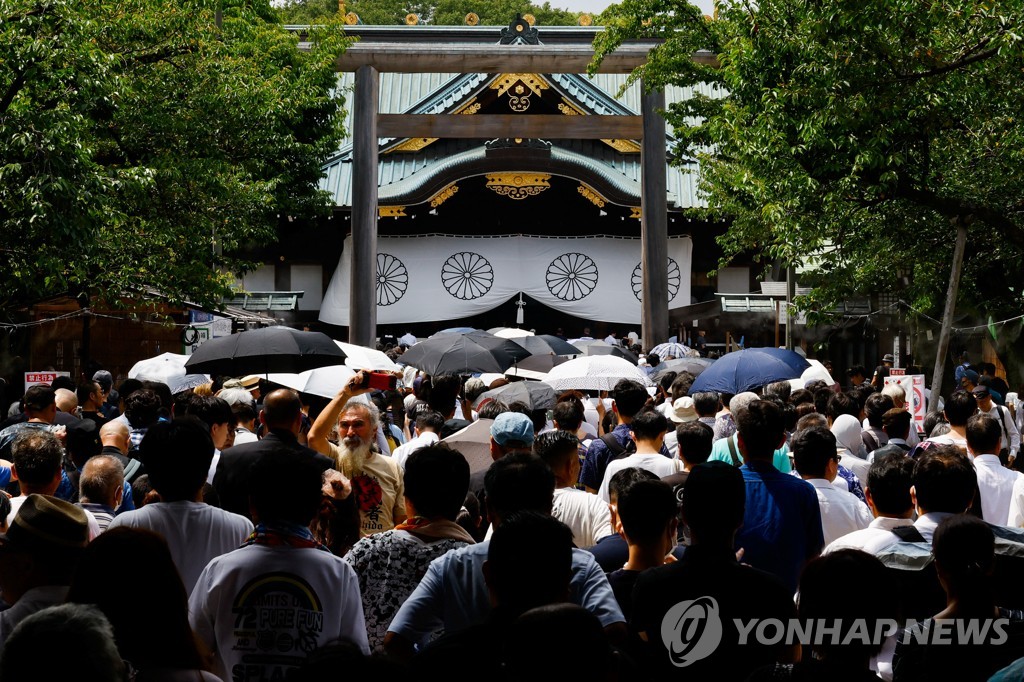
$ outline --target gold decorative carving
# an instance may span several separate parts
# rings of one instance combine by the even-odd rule
[[[592,188],[584,183],[580,183],[577,190],[583,197],[587,199],[600,208],[604,207],[606,202],[603,197]]]
[[[470,26],[476,26],[479,22],[479,16],[473,12],[469,12],[465,17],[465,23]]]
[[[530,95],[539,95],[551,86],[537,74],[508,73],[498,75],[490,84],[490,89],[497,90],[499,96],[509,94],[509,108],[518,113],[524,112],[530,107]]]
[[[589,13],[584,13],[579,16],[578,24],[585,27],[593,25],[593,18]]]
[[[476,114],[481,109],[482,105],[481,103],[476,101],[476,98],[472,98],[452,113],[459,114],[469,115]]]
[[[629,217],[632,219],[638,219],[638,220],[642,218],[641,209],[640,207],[630,207],[631,213]]]
[[[558,109],[565,115],[585,115],[585,112],[580,109],[567,99],[563,97],[563,101],[558,104]]]
[[[438,138],[411,138],[388,150],[388,153],[403,152],[414,152],[419,151],[437,141]]]
[[[438,138],[410,138],[390,149],[385,153],[408,152],[416,152],[421,150],[440,139]],[[452,112],[456,114],[470,115],[475,114],[481,109],[482,105],[475,97],[460,105],[462,106]]]
[[[602,139],[601,141],[620,152],[625,153],[640,153],[641,149],[640,145],[633,140],[621,139]]]
[[[431,208],[435,208],[439,206],[458,192],[459,188],[456,184],[453,183],[435,195],[430,201]]]
[[[531,14],[527,13],[522,16],[523,20],[527,21],[530,26],[534,26],[536,23],[536,18]]]
[[[379,217],[404,217],[408,214],[405,213],[405,206],[379,206],[378,211]]]
[[[486,186],[500,195],[516,200],[520,200],[537,195],[550,188],[550,175],[524,172],[508,172],[486,175],[487,181]]]

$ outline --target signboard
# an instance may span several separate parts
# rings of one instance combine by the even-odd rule
[[[889,370],[893,373],[884,379],[885,385],[898,384],[904,390],[906,397],[906,407],[911,413],[915,427],[919,433],[923,433],[927,406],[925,398],[925,375],[903,375],[904,370]],[[895,375],[896,371],[901,373]]]
[[[893,367],[895,368],[890,368],[889,373],[890,376],[906,376],[906,370],[901,368],[897,368]]]
[[[36,371],[34,372],[24,372],[24,382],[26,390],[32,386],[39,385],[49,385],[59,376],[71,377],[71,373],[67,371]]]
[[[183,344],[183,348],[182,353],[188,356],[192,354],[198,347],[202,343],[210,338],[211,338],[211,329],[210,325],[193,325],[192,329],[196,330],[193,336],[195,338],[194,342],[190,344]]]

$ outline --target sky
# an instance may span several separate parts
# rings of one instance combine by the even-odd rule
[[[575,11],[588,12],[596,14],[601,12],[610,5],[615,3],[608,0],[549,0],[552,7],[556,7]],[[690,0],[703,10],[705,14],[709,15],[713,14],[713,0]]]

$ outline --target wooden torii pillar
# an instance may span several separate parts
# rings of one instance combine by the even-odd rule
[[[642,170],[641,222],[643,284],[642,299],[642,337],[648,345],[662,341],[668,330],[666,149],[665,122],[659,113],[665,102],[663,92],[644,93],[642,116],[481,115],[470,117],[454,115],[380,114],[378,110],[379,72],[422,73],[586,73],[594,55],[590,45],[531,45],[380,43],[362,41],[348,48],[338,61],[338,70],[356,72],[353,125],[352,279],[350,285],[350,343],[373,346],[376,336],[376,253],[378,206],[377,137],[419,137],[485,139],[500,137],[534,139],[642,139]],[[598,71],[608,73],[629,73],[645,62],[653,43],[624,45],[603,59]]]

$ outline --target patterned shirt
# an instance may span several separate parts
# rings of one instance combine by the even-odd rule
[[[441,539],[429,544],[406,531],[392,530],[361,538],[344,557],[358,575],[369,644],[372,652],[380,653],[385,635],[397,611],[420,582],[432,560],[469,543],[453,539]]]

